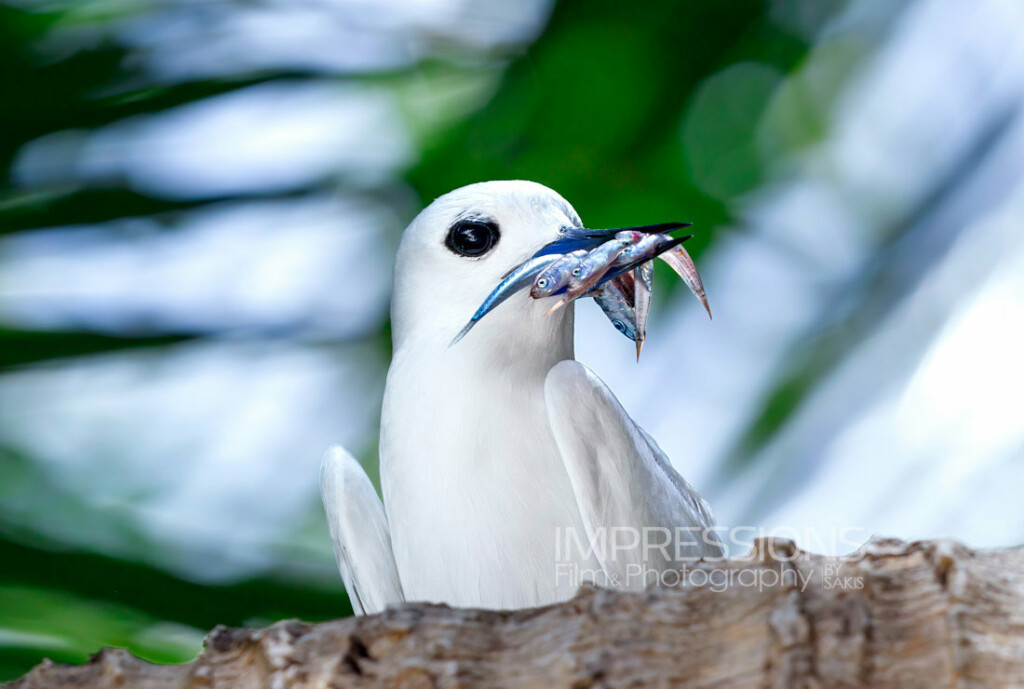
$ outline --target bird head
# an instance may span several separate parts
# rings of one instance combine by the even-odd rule
[[[439,197],[416,217],[404,233],[395,263],[392,329],[396,351],[408,340],[435,342],[446,348],[500,282],[540,251],[565,239],[566,230],[583,226],[573,207],[557,193],[539,184],[522,181],[497,181],[472,184]],[[551,346],[572,351],[572,308],[566,308],[546,319],[543,315],[549,306],[528,297],[525,291],[501,305],[488,319],[486,333],[480,333],[481,341],[541,347]]]
[[[404,234],[396,261],[392,324],[396,352],[409,336],[421,343],[458,343],[484,316],[489,315],[486,334],[475,334],[479,345],[473,351],[496,353],[507,363],[545,352],[544,360],[572,357],[573,299],[593,295],[611,322],[636,344],[638,358],[643,342],[650,290],[650,261],[660,256],[676,270],[707,309],[707,302],[694,264],[680,244],[690,237],[672,237],[670,233],[690,223],[667,223],[620,229],[586,229],[569,203],[554,191],[530,181],[485,182],[464,187],[438,198],[416,217]],[[553,304],[543,304],[546,297],[557,297]],[[619,327],[628,320],[632,327]]]

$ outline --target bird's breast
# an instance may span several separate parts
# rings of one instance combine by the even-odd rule
[[[575,584],[559,575],[557,539],[567,529],[584,530],[572,489],[547,419],[543,394],[543,373],[500,371],[483,378],[470,372],[423,367],[419,362],[396,355],[389,373],[382,416],[381,441],[381,477],[397,566],[407,599],[448,603],[452,605],[497,608],[527,607],[561,600],[574,594]]]

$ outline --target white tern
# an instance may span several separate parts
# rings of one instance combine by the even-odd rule
[[[384,395],[379,443],[383,505],[356,459],[338,446],[327,451],[321,470],[322,495],[341,575],[357,614],[370,614],[404,600],[437,602],[457,606],[508,609],[544,605],[571,597],[583,580],[637,590],[678,566],[680,558],[721,555],[709,506],[677,472],[653,439],[632,420],[601,380],[574,357],[574,303],[552,310],[557,297],[533,299],[524,291],[492,302],[488,316],[469,332],[467,322],[497,285],[539,255],[578,252],[577,237],[613,237],[617,230],[585,230],[575,210],[556,192],[533,182],[506,181],[472,184],[438,198],[416,217],[403,235],[395,263],[391,317],[393,352]]]

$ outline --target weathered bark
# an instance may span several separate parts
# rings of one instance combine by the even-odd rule
[[[857,558],[843,561],[799,552],[787,541],[760,541],[750,559],[697,565],[717,583],[703,585],[704,575],[692,576],[680,586],[632,594],[587,588],[567,603],[532,610],[493,612],[412,603],[372,617],[346,619],[315,625],[286,621],[263,630],[214,629],[197,661],[179,666],[154,666],[118,650],[104,650],[87,665],[75,667],[44,663],[11,685],[9,689],[134,687],[152,689],[268,687],[272,689],[328,687],[584,687],[589,686],[772,687],[1002,687],[1024,685],[1024,548],[975,551],[948,541],[909,543],[880,539],[865,546]],[[731,584],[718,591],[725,576]]]

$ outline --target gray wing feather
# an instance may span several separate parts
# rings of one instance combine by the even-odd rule
[[[620,544],[630,530],[641,535],[641,543],[650,542],[654,547],[639,547],[626,551],[607,548],[597,556],[610,580],[628,581],[626,588],[642,588],[645,583],[626,576],[630,570],[661,571],[678,568],[686,559],[721,555],[722,549],[716,534],[710,530],[714,523],[710,508],[697,491],[674,470],[666,456],[649,435],[634,423],[608,388],[590,369],[576,361],[563,361],[552,368],[544,382],[548,418],[569,477],[588,536],[593,544],[621,529],[618,536]],[[655,546],[669,534],[673,540],[667,552]],[[644,541],[644,528],[651,541]]]

